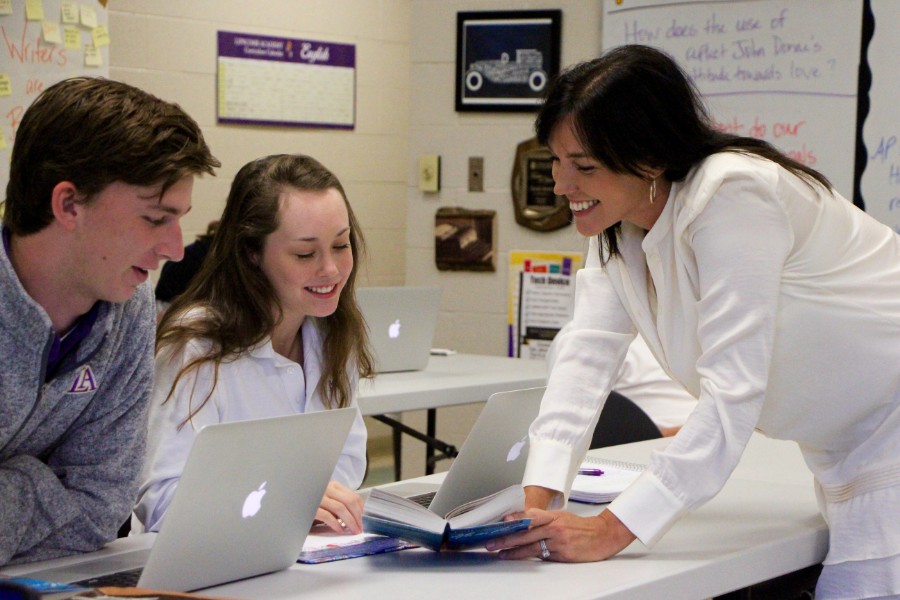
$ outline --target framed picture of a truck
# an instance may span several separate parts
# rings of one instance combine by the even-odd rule
[[[561,16],[561,10],[530,10],[526,11],[495,11],[461,12],[457,14],[456,111],[513,111],[524,112],[535,111],[542,102],[543,94],[549,82],[559,71]]]

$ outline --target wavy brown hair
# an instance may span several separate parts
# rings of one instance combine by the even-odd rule
[[[222,217],[203,265],[184,293],[178,297],[164,314],[157,329],[156,352],[182,350],[193,338],[211,341],[208,352],[184,365],[173,382],[164,402],[171,398],[178,383],[186,374],[207,362],[215,364],[212,389],[196,408],[191,408],[185,422],[189,421],[209,400],[217,382],[219,364],[234,359],[266,339],[283,316],[282,308],[272,286],[252,258],[262,254],[267,237],[278,228],[281,199],[287,190],[311,191],[338,190],[349,214],[351,250],[354,264],[334,313],[324,318],[316,318],[316,324],[322,330],[324,367],[318,390],[329,408],[347,407],[351,401],[353,392],[347,366],[355,365],[361,378],[374,376],[374,369],[365,323],[355,298],[355,280],[364,252],[364,240],[342,185],[334,174],[313,158],[303,155],[272,155],[247,163],[235,176]],[[183,317],[194,308],[201,308],[199,317]]]
[[[546,146],[555,127],[571,115],[575,135],[587,153],[614,173],[627,173],[646,178],[645,169],[663,169],[663,176],[670,181],[682,181],[694,166],[711,155],[720,152],[731,152],[761,156],[776,163],[810,184],[818,184],[830,190],[831,184],[825,176],[784,154],[764,140],[725,133],[715,128],[700,94],[689,77],[668,54],[651,47],[640,45],[626,45],[610,49],[598,58],[577,64],[560,74],[548,87],[546,99],[539,112],[535,125],[538,140]],[[602,260],[618,255],[617,238],[621,223],[616,223],[601,233],[609,254]]]

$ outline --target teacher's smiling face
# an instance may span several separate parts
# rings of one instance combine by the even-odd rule
[[[565,117],[550,134],[549,145],[553,157],[552,170],[555,183],[554,193],[567,198],[577,230],[584,236],[594,236],[620,221],[628,221],[649,231],[661,212],[668,194],[669,184],[659,175],[657,179],[657,191],[654,203],[650,203],[650,177],[644,178],[628,173],[613,172],[588,154],[576,136],[570,117]]]

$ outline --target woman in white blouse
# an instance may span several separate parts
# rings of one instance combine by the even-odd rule
[[[567,196],[579,233],[592,237],[586,267],[577,276],[574,320],[561,339],[540,414],[531,429],[531,446],[524,483],[533,529],[491,545],[504,558],[538,557],[563,561],[605,560],[637,539],[650,546],[681,516],[707,501],[722,488],[755,428],[772,437],[797,441],[814,475],[821,508],[830,528],[830,547],[817,589],[816,598],[871,597],[900,595],[900,304],[900,236],[838,195],[823,176],[760,141],[716,131],[693,85],[667,54],[642,46],[624,46],[568,70],[554,84],[536,122],[538,138],[552,150],[556,194]],[[566,512],[541,510],[562,506],[614,377],[636,332],[640,332],[661,364],[698,399],[698,405],[671,443],[652,457],[648,470],[598,517],[580,518]]]
[[[151,405],[147,455],[132,529],[150,531],[159,530],[197,432],[207,424],[269,417],[355,406],[359,378],[374,374],[364,321],[355,301],[354,285],[364,241],[339,179],[314,159],[300,155],[275,155],[252,161],[235,176],[220,224],[201,270],[163,316],[158,327],[153,401]],[[358,413],[316,517],[336,531],[361,532],[362,501],[355,491],[365,475],[366,428]]]

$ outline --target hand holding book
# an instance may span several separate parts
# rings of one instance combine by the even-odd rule
[[[443,515],[439,515],[408,499],[398,496],[380,488],[373,489],[368,498],[363,516],[364,531],[399,538],[438,551],[446,549],[460,549],[481,546],[488,540],[528,528],[530,519],[501,521],[506,514],[524,511],[524,493],[520,485],[514,485],[492,495],[464,504]]]

